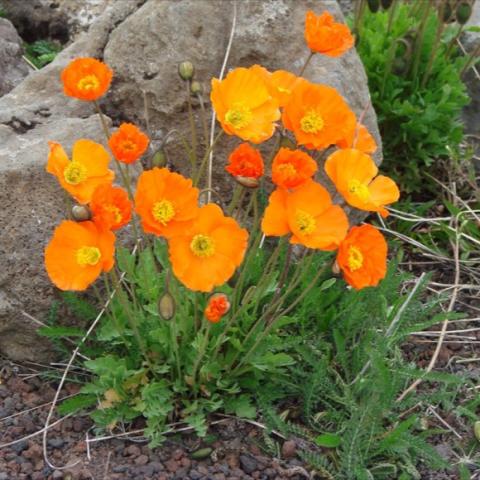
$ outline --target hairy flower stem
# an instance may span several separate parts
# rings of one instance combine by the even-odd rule
[[[197,186],[203,175],[208,162],[209,156],[215,146],[220,138],[221,138],[223,134],[223,130],[220,130],[219,132],[212,143],[207,149],[197,172],[197,175],[194,180],[193,185]],[[210,189],[212,188],[210,187],[206,187]]]
[[[315,52],[311,51],[300,71],[298,75],[300,77],[302,76],[305,71],[311,60],[315,54]]]
[[[192,167],[192,172],[191,176],[193,179],[196,175],[197,151],[197,131],[193,111],[191,97],[191,82],[189,79],[186,83],[188,103],[188,109],[189,119],[191,134],[191,155],[190,160]]]
[[[204,138],[205,148],[207,148],[209,140],[208,130],[207,115],[204,102],[203,97],[200,93],[197,93],[197,98],[199,102],[201,115],[200,114],[203,131]]]
[[[271,320],[267,322],[267,327],[260,334],[251,348],[245,353],[237,366],[232,370],[232,374],[239,369],[248,359],[256,349],[261,342],[263,341],[273,328],[277,320],[281,317],[285,316],[302,301],[305,297],[316,284],[318,280],[330,266],[331,269],[331,264],[327,263],[317,273],[309,284],[295,300],[284,310],[276,314]]]
[[[198,368],[206,352],[210,336],[211,326],[213,325],[209,322],[207,322],[204,335],[202,344],[200,348],[200,351],[196,358],[193,369],[192,376],[192,386],[196,395],[197,392],[196,378],[197,376]]]
[[[461,35],[466,24],[462,24],[459,28],[456,35],[455,36],[450,42],[448,46],[445,54],[445,58],[448,60],[452,52],[454,47]]]
[[[393,24],[393,20],[395,16],[396,10],[399,0],[393,0],[392,4],[390,7],[388,18],[387,35],[388,36],[389,36]]]
[[[432,0],[428,0],[424,8],[424,9],[420,25],[417,33],[417,37],[415,43],[413,58],[413,62],[411,70],[411,77],[414,82],[416,79],[422,55],[422,50],[426,28],[432,4]]]

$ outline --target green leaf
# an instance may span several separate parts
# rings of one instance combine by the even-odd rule
[[[81,329],[76,327],[58,326],[46,326],[44,327],[40,327],[37,331],[40,335],[51,338],[74,337],[82,337],[85,332]]]
[[[341,442],[341,438],[339,435],[330,433],[326,433],[320,435],[315,438],[315,444],[321,447],[332,448],[336,448],[340,446]]]
[[[239,395],[241,396],[231,398],[226,400],[225,405],[225,410],[230,413],[233,413],[239,417],[244,418],[252,419],[256,417],[256,408],[252,404],[251,399],[249,395]]]
[[[77,412],[94,405],[97,403],[97,395],[90,395],[80,394],[76,396],[65,400],[58,406],[58,410],[61,415],[65,415]]]

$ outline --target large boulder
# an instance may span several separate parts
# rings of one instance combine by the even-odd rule
[[[155,137],[162,138],[172,127],[185,130],[188,125],[186,84],[178,78],[177,64],[187,58],[196,65],[196,78],[204,84],[208,110],[209,80],[219,74],[231,29],[234,3],[221,0],[115,0],[93,24],[86,35],[82,35],[51,64],[26,78],[22,84],[0,100],[0,200],[3,206],[0,217],[5,232],[0,238],[0,251],[3,267],[0,276],[0,352],[18,360],[45,357],[48,353],[48,345],[35,340],[36,323],[30,317],[42,319],[48,312],[55,294],[44,272],[43,249],[54,227],[62,217],[63,195],[55,180],[43,171],[48,153],[47,139],[59,141],[69,149],[77,138],[86,137],[100,141],[101,132],[91,104],[67,98],[62,94],[59,76],[61,70],[72,57],[85,56],[103,58],[115,71],[111,92],[103,100],[112,119],[136,121],[144,126],[144,94],[147,98],[151,129]],[[238,3],[237,21],[228,67],[247,66],[258,63],[272,70],[281,68],[296,72],[300,70],[309,53],[303,41],[304,15],[310,7],[318,12],[328,8],[339,20],[342,16],[336,2],[329,0],[244,0]],[[364,122],[380,144],[374,111],[371,106],[365,73],[356,52],[352,50],[339,58],[314,57],[304,74],[311,80],[335,86],[359,117],[365,111]],[[227,138],[215,151],[216,178],[225,179],[223,168],[228,151],[239,139]],[[181,163],[181,154],[171,149],[174,164]],[[195,103],[194,114],[200,130],[199,105]],[[380,163],[381,151],[375,158]]]
[[[0,18],[0,97],[10,91],[24,79],[28,75],[29,71],[27,64],[22,57],[23,52],[22,41],[12,23],[8,20],[4,18]]]

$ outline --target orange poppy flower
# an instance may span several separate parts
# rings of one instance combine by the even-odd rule
[[[214,287],[223,285],[234,273],[236,268],[241,264],[247,247],[248,235],[247,231],[239,226],[233,218],[226,217],[218,205],[208,204],[200,208],[198,215],[192,226],[189,230],[169,239],[169,254],[174,274],[190,290],[207,292],[211,291]]]
[[[118,187],[114,187],[109,184],[105,184],[97,187],[93,194],[90,204],[90,208],[92,213],[92,218],[95,223],[105,229],[117,230],[130,222],[132,206],[126,191]]]
[[[348,229],[348,219],[342,208],[337,205],[333,205],[329,194],[323,186],[310,180],[291,192],[283,189],[276,189],[270,196],[262,223],[262,232],[268,236],[280,236],[292,234],[290,243],[298,243],[310,248],[324,250],[335,250],[345,237]]]
[[[45,264],[48,275],[52,282],[61,290],[84,290],[99,276],[102,271],[107,272],[114,266],[115,236],[111,231],[99,228],[94,222],[88,221],[81,222],[63,221],[54,231],[53,237],[45,250]]]
[[[192,180],[186,178],[179,174],[171,172],[166,168],[156,168],[143,172],[139,178],[135,198],[135,209],[141,218],[144,231],[168,238],[174,235],[181,234],[189,227],[198,214],[198,199],[199,193],[198,189],[192,186]]]
[[[221,319],[228,311],[230,307],[230,304],[226,295],[222,293],[218,293],[211,296],[205,309],[204,314],[207,320],[213,323],[218,323]]]
[[[250,141],[257,144],[269,139],[273,135],[275,128],[275,123],[280,117],[280,112],[278,108],[278,100],[270,94],[264,75],[258,68],[263,68],[256,66],[249,69],[243,68],[238,68],[231,71],[224,80],[212,79],[211,100],[218,120],[227,134],[237,136],[246,141]]]
[[[352,227],[347,236],[340,245],[337,255],[337,262],[344,275],[345,280],[355,289],[361,289],[365,287],[378,285],[379,281],[385,277],[386,273],[387,243],[380,231],[371,225],[363,224],[365,225]]]
[[[110,158],[109,154],[102,145],[90,140],[82,139],[75,142],[72,151],[72,160],[70,161],[62,146],[58,143],[54,142],[49,142],[50,150],[46,167],[46,171],[56,176],[61,186],[75,198],[80,203],[84,204],[89,203],[96,188],[102,184],[110,184],[114,178],[114,172],[108,169]]]
[[[345,149],[343,150],[338,150],[328,157],[325,163],[325,171],[334,184],[338,191],[350,205],[361,210],[381,212],[379,213],[384,217],[388,216],[388,211],[384,206],[396,202],[399,198],[399,190],[395,182],[388,177],[380,175],[376,176],[379,170],[370,156],[356,149]]]
[[[128,164],[132,163],[139,159],[145,152],[148,147],[149,141],[148,136],[141,131],[138,127],[130,123],[122,123],[117,131],[111,135],[108,143],[116,159],[121,162]]]
[[[235,177],[240,177],[253,178],[257,179],[263,175],[264,171],[264,163],[260,152],[247,143],[242,143],[231,153],[228,160],[228,164],[225,168],[225,170]]]
[[[337,141],[336,145],[340,148],[344,149],[349,148],[353,148],[361,151],[367,154],[373,154],[377,149],[377,145],[374,138],[369,132],[367,128],[362,124],[358,124],[354,131],[352,135],[348,138],[344,138],[338,141]]]
[[[356,122],[355,116],[342,97],[334,88],[323,85],[313,84],[305,80],[297,82],[283,111],[282,120],[285,127],[293,132],[299,145],[304,145],[310,149],[322,149],[334,144],[340,139],[353,135]]]
[[[282,147],[278,152],[273,160],[272,167],[272,179],[273,183],[280,187],[289,189],[297,187],[304,183],[312,177],[318,169],[316,162],[306,153],[300,150],[292,150]]]
[[[307,11],[305,22],[305,39],[308,46],[312,52],[320,53],[332,57],[338,57],[354,45],[354,39],[347,25],[335,22],[333,17],[328,11],[324,11],[321,15],[317,16],[313,11]]]
[[[64,93],[68,96],[87,101],[92,101],[97,99],[105,94],[109,88],[113,74],[112,70],[104,63],[96,59],[95,58],[78,58],[70,62],[66,68],[61,72],[61,77],[64,87]]]

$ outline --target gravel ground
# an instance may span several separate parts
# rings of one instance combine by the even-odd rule
[[[209,430],[207,441],[201,441],[193,435],[171,436],[162,447],[151,450],[144,441],[120,438],[90,443],[87,451],[87,432],[90,440],[95,436],[90,418],[77,416],[62,421],[50,430],[48,438],[48,453],[50,462],[60,467],[77,463],[74,467],[63,469],[51,469],[44,463],[41,434],[0,449],[0,480],[13,480],[92,479],[96,480],[141,479],[163,480],[174,479],[209,480],[269,479],[276,480],[313,478],[303,467],[301,462],[296,458],[296,444],[292,441],[285,441],[281,449],[281,458],[276,459],[266,455],[260,448],[263,444],[261,431],[257,427],[231,419],[227,419]],[[24,376],[10,372],[0,385],[0,446],[32,434],[42,428],[55,392],[51,385],[42,380],[40,376]],[[68,385],[61,396],[74,394],[79,388],[75,385]],[[134,424],[133,429],[142,427]]]

